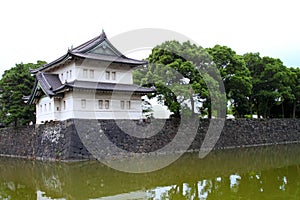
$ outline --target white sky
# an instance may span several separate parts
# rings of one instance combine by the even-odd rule
[[[248,52],[259,52],[264,56],[280,58],[286,66],[300,66],[300,1],[294,0],[222,0],[174,1],[153,0],[149,1],[135,0],[109,0],[105,1],[97,0],[10,0],[0,2],[0,22],[1,27],[0,48],[0,75],[6,70],[21,62],[25,63],[43,60],[50,62],[67,52],[68,47],[79,45],[100,34],[103,28],[109,38],[133,29],[146,28],[161,28],[178,32],[190,38],[203,47],[211,47],[216,44],[227,45],[240,54]]]

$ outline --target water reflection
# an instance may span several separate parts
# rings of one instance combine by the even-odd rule
[[[0,199],[41,199],[45,200],[54,199],[156,199],[260,199],[271,199],[278,198],[299,199],[300,193],[300,145],[284,145],[280,146],[251,148],[236,150],[217,151],[212,153],[204,159],[198,159],[197,154],[187,154],[170,166],[155,172],[144,174],[130,174],[117,171],[109,168],[96,161],[71,163],[63,163],[31,161],[4,158],[0,158]]]

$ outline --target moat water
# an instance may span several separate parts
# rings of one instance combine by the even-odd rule
[[[0,158],[0,199],[40,199],[44,200],[55,199],[99,199],[103,200],[156,199],[275,199],[300,199],[300,144],[284,145],[214,151],[204,158],[199,160],[197,153],[187,153],[178,160],[167,167],[151,173],[136,174],[121,172],[110,168],[97,161],[73,162],[74,163],[54,162],[32,161],[20,159]]]

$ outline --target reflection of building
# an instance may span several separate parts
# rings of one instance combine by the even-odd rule
[[[56,121],[74,118],[91,119],[138,119],[142,116],[141,100],[141,96],[145,94],[154,92],[154,89],[142,87],[133,84],[132,69],[138,66],[147,64],[147,62],[128,58],[116,49],[109,41],[104,32],[101,35],[75,48],[69,50],[66,54],[50,63],[31,71],[36,77],[36,81],[32,93],[28,98],[28,103],[36,105],[36,123],[40,124],[51,120]]]

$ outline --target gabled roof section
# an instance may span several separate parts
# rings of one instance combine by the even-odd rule
[[[109,62],[125,64],[128,64],[132,66],[137,66],[147,64],[147,61],[143,61],[129,58],[124,55],[112,45],[110,41],[108,40],[106,35],[104,31],[103,31],[101,35],[94,38],[84,43],[75,48],[69,49],[67,53],[59,58],[47,64],[46,64],[39,68],[31,71],[31,73],[35,74],[39,72],[43,71],[63,63],[68,60],[78,57],[79,58],[86,59],[90,59]]]
[[[62,86],[61,82],[58,76],[58,74],[54,74],[38,73],[36,77],[41,86],[46,93],[47,95],[52,96],[50,95],[55,95],[54,91],[58,88]]]
[[[63,85],[60,81],[60,80],[57,74],[47,74],[40,72],[39,71],[36,75],[36,81],[32,92],[30,96],[27,97],[29,105],[30,103],[31,105],[34,101],[36,99],[44,94],[50,97],[51,97],[57,94],[56,93],[55,91]]]
[[[101,44],[87,52],[88,53],[92,54],[96,54],[112,56],[117,56],[119,57],[123,55],[117,50],[113,48],[112,49],[112,45],[108,43],[108,42],[104,40]]]
[[[122,53],[115,48],[110,42],[107,38],[107,37],[104,31],[103,31],[101,35],[71,50],[72,53],[77,53],[86,54],[90,53],[95,54],[105,55],[118,56],[122,56]]]

